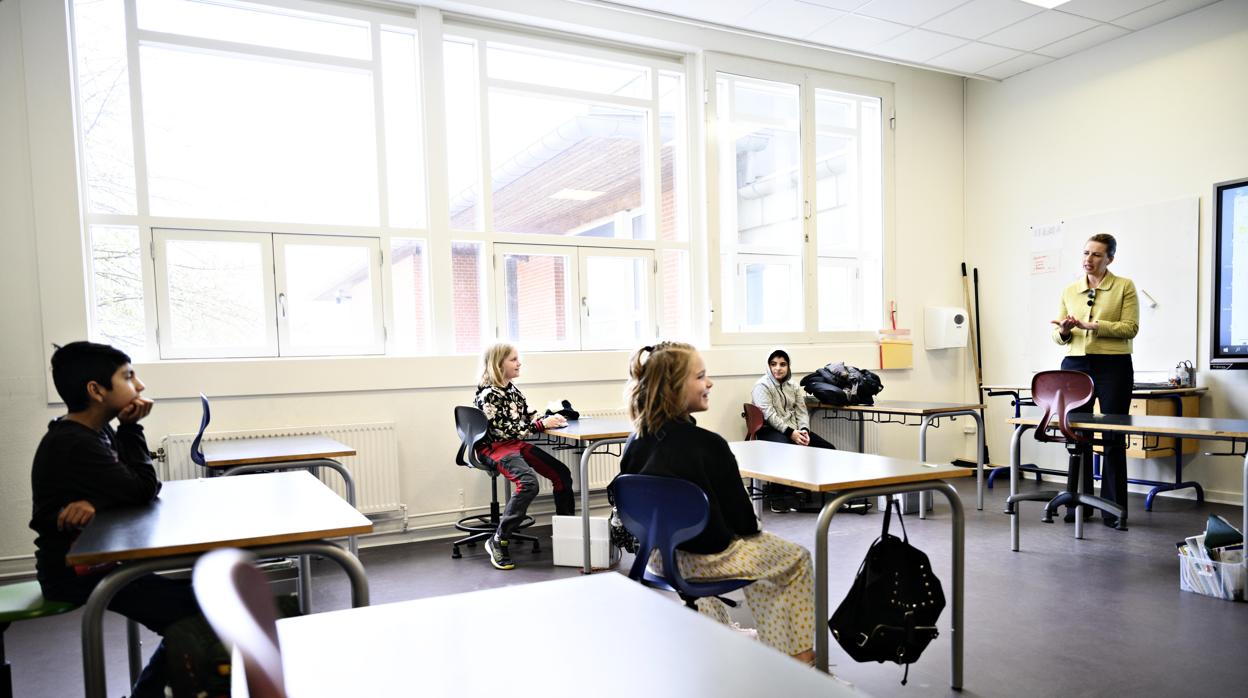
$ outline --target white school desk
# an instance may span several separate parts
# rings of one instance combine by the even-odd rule
[[[83,671],[87,698],[104,698],[106,691],[102,622],[103,613],[115,594],[133,579],[151,572],[192,567],[200,554],[221,547],[249,548],[260,555],[275,556],[317,554],[334,560],[345,570],[351,582],[353,606],[368,605],[368,580],[357,558],[325,539],[373,531],[371,522],[308,472],[281,472],[240,477],[184,480],[165,483],[157,499],[150,504],[99,511],[73,544],[66,559],[68,565],[122,562],[97,585],[85,605],[82,622]]]
[[[1185,438],[1229,442],[1231,451],[1224,455],[1243,456],[1242,496],[1244,497],[1242,531],[1248,531],[1248,419],[1214,419],[1210,418],[1073,413],[1068,416],[1069,427],[1076,430],[1131,435]],[[1021,438],[1026,431],[1036,428],[1040,417],[1021,417],[1006,420],[1015,427],[1011,443],[1011,495],[1017,494]],[[1019,507],[1015,506],[1011,521],[1011,550],[1019,551]],[[1242,454],[1234,450],[1241,445],[1246,449]],[[1081,516],[1077,513],[1076,523],[1081,523]],[[1082,535],[1080,529],[1075,535]],[[1050,426],[1056,427],[1057,421]]]
[[[1174,448],[1175,477],[1173,482],[1165,482],[1128,477],[1128,483],[1149,485],[1151,489],[1145,498],[1144,509],[1150,512],[1155,497],[1160,492],[1191,488],[1197,494],[1197,501],[1203,503],[1204,495],[1202,486],[1197,481],[1183,481],[1183,438],[1177,438]],[[1168,399],[1175,409],[1175,416],[1183,417],[1183,397],[1199,397],[1209,391],[1207,387],[1168,387],[1132,389],[1132,400]],[[1015,419],[1021,417],[1021,406],[1033,406],[1030,384],[1013,383],[981,386],[989,397],[1011,396]],[[1040,474],[1067,475],[1066,470],[1043,469],[1031,464],[1020,464],[1020,469],[1025,472],[1035,472],[1038,483]],[[992,470],[988,477],[988,488],[992,488],[998,472],[1006,468]]]
[[[951,659],[951,688],[962,689],[963,660],[964,536],[965,523],[962,504],[957,492],[945,479],[970,476],[970,470],[947,464],[928,464],[880,456],[762,441],[729,443],[743,476],[823,492],[834,492],[838,495],[826,502],[818,518],[815,540],[815,636],[816,668],[827,671],[829,650],[828,553],[827,535],[832,518],[842,504],[854,498],[880,496],[911,492],[935,491],[944,494],[952,510]]]
[[[579,484],[581,491],[583,554],[582,574],[592,573],[591,560],[590,515],[589,460],[594,451],[601,447],[613,444],[623,444],[634,429],[632,423],[626,420],[610,419],[583,418],[579,420],[569,421],[566,426],[547,430],[543,434],[581,445],[583,449],[580,459]]]
[[[294,435],[202,442],[201,446],[208,475],[234,475],[259,472],[327,467],[338,472],[344,481],[346,501],[354,507],[357,503],[353,474],[335,458],[355,456],[358,452],[352,447],[324,435]],[[301,565],[301,600],[308,598],[305,580],[310,570],[305,558]],[[351,553],[358,556],[358,544],[355,536],[350,536],[348,542]]]
[[[286,688],[290,698],[326,698],[400,696],[540,696],[544,698],[632,698],[639,696],[723,697],[728,696],[825,696],[831,698],[861,696],[832,678],[684,607],[672,595],[650,590],[616,572],[479,591],[278,620],[278,631]],[[491,631],[519,609],[532,609],[536,615],[520,629],[511,645]],[[234,669],[234,697],[247,698],[241,668]]]
[[[927,462],[927,428],[942,419],[969,415],[977,424],[977,457],[976,461],[977,495],[977,509],[982,511],[984,500],[985,434],[982,414],[983,404],[901,401],[880,401],[870,405],[837,406],[819,403],[808,408],[812,411],[827,411],[857,416],[843,417],[858,422],[858,452],[864,452],[864,422],[868,420],[878,424],[913,424],[907,419],[914,416],[919,419],[919,438],[918,461]],[[920,492],[919,519],[926,518],[926,493]]]

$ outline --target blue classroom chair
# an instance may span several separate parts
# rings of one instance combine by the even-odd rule
[[[675,561],[675,552],[678,545],[695,537],[705,528],[709,518],[709,502],[705,493],[695,484],[681,479],[635,474],[623,474],[616,477],[611,485],[615,502],[624,527],[638,539],[639,547],[628,577],[646,586],[677,593],[688,608],[695,608],[696,599],[715,596],[730,606],[736,606],[736,602],[721,596],[751,584],[753,580],[732,579],[709,582],[690,582],[681,576]],[[653,550],[658,550],[662,561],[664,576],[655,575],[647,567]]]

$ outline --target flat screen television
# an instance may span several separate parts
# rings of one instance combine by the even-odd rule
[[[1215,234],[1212,337],[1210,363],[1211,369],[1248,369],[1248,178],[1214,184],[1214,215],[1213,225]]]

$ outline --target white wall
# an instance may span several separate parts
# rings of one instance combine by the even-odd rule
[[[525,3],[535,25],[575,20],[591,33],[673,47],[713,49],[894,82],[898,121],[896,135],[897,299],[900,324],[918,330],[914,370],[883,372],[887,399],[959,401],[967,397],[964,351],[923,352],[921,332],[922,306],[960,304],[961,288],[957,273],[962,249],[962,80],[950,76],[554,0]],[[3,232],[6,268],[0,279],[6,302],[0,306],[0,447],[5,455],[0,475],[0,572],[30,569],[33,533],[29,531],[29,462],[48,421],[64,410],[47,399],[43,347],[51,330],[40,325],[41,287],[55,286],[55,279],[39,279],[38,234],[76,206],[72,172],[57,171],[74,142],[56,123],[69,111],[68,94],[46,95],[38,86],[64,81],[64,76],[47,72],[60,61],[30,60],[48,49],[46,41],[22,40],[22,24],[45,26],[57,4],[36,0],[0,1],[0,228]],[[469,401],[476,362],[467,356],[422,359],[298,360],[264,362],[139,365],[159,405],[146,422],[150,446],[156,447],[162,434],[191,431],[198,425],[199,404],[186,396],[201,388],[213,395],[213,431],[305,424],[393,421],[397,424],[403,473],[402,500],[409,505],[413,527],[438,526],[455,517],[428,514],[457,507],[456,489],[466,489],[470,506],[488,503],[487,478],[454,466],[455,437],[449,408]],[[534,406],[565,397],[581,410],[621,406],[626,356],[622,351],[528,356],[522,386]],[[710,411],[700,423],[733,439],[743,434],[739,411],[762,367],[768,347],[718,348],[706,352],[708,367],[717,380]],[[870,367],[876,350],[863,344],[790,348],[799,371],[839,359]],[[890,426],[881,439],[882,451],[895,456],[916,456],[917,429]],[[930,458],[942,460],[964,455],[967,440],[954,428],[933,431]],[[495,3],[484,0],[467,8],[493,15]],[[288,386],[317,385],[316,393]]]
[[[981,269],[986,383],[1029,380],[1024,351],[1025,322],[1048,322],[1047,309],[1026,308],[1027,225],[1054,222],[1062,218],[1197,195],[1201,196],[1199,308],[1190,325],[1172,329],[1198,335],[1198,384],[1212,388],[1200,407],[1205,417],[1248,418],[1248,372],[1209,372],[1208,365],[1212,231],[1210,226],[1212,183],[1248,176],[1248,94],[1244,69],[1248,64],[1248,2],[1226,0],[1000,83],[970,82],[967,99],[966,245],[968,258]],[[1197,457],[1184,469],[1185,478],[1200,481],[1211,499],[1239,503],[1242,459]],[[1172,461],[1131,461],[1130,473],[1163,480],[1173,476]],[[1008,463],[1009,430],[1003,425],[988,429],[994,461]],[[1036,461],[1057,462],[1062,456],[1060,449],[1025,449]],[[999,399],[992,407],[989,424],[998,425],[1007,416],[1008,402]],[[1166,255],[1166,250],[1119,249],[1119,255]],[[1205,443],[1200,450],[1224,450],[1225,445]]]

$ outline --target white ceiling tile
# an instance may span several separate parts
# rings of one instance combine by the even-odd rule
[[[723,24],[733,24],[767,2],[767,0],[611,0],[617,4],[644,9],[653,10],[674,16],[697,19]]]
[[[904,32],[909,28],[904,25],[850,14],[835,20],[813,32],[806,39],[831,46],[855,50],[867,50]]]
[[[1055,8],[1059,11],[1101,21],[1107,22],[1155,4],[1159,0],[1070,0]]]
[[[1017,57],[979,71],[980,75],[1001,80],[1045,64],[1054,60],[1043,56],[1025,53]]]
[[[1210,4],[1218,0],[1166,0],[1157,4],[1115,20],[1115,24],[1134,30],[1142,29]]]
[[[681,0],[681,3],[671,3],[662,11],[722,24],[735,25],[746,16],[764,4],[768,0]],[[676,10],[681,6],[688,8],[683,10]]]
[[[798,0],[772,0],[756,10],[736,24],[740,27],[773,35],[800,38],[804,38],[820,27],[845,14],[844,12]]]
[[[1108,42],[1128,33],[1128,30],[1108,24],[1102,24],[1070,37],[1036,49],[1036,53],[1056,58],[1061,58],[1094,46]]]
[[[874,0],[859,9],[855,13],[875,18],[887,20],[912,26],[917,26],[960,5],[964,4],[966,0]]]
[[[1016,0],[972,0],[972,1],[924,24],[922,28],[972,39],[976,39],[1042,12],[1039,7]]]
[[[1025,51],[1029,51],[1068,37],[1096,26],[1097,22],[1084,18],[1053,11],[1045,11],[981,38],[985,42]]]
[[[872,52],[880,55],[916,63],[923,63],[936,56],[967,43],[965,39],[932,32],[920,29],[913,29],[873,48]]]
[[[872,0],[804,0],[809,3],[845,11],[851,11],[863,6]]]
[[[975,42],[971,42],[927,61],[930,65],[967,74],[979,73],[984,69],[1023,54],[1016,50]]]

